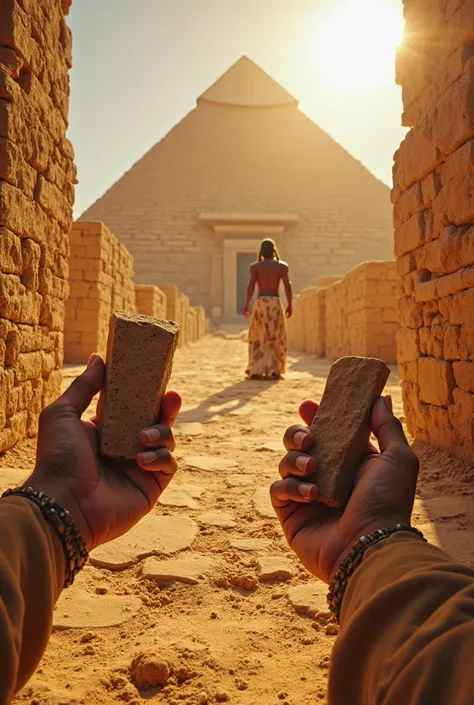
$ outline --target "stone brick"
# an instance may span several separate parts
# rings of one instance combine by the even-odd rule
[[[153,318],[137,314],[116,313],[111,316],[107,355],[107,366],[106,383],[99,400],[98,413],[102,452],[106,457],[134,459],[141,448],[137,436],[141,430],[156,423],[162,399],[171,374],[173,357],[179,334],[179,326],[170,322],[159,322]],[[127,418],[127,424],[125,429],[123,422],[124,414]]]
[[[397,339],[398,353],[398,360],[401,362],[408,362],[417,360],[420,355],[419,342],[419,330],[403,328],[398,331]]]
[[[327,379],[326,385],[319,409],[311,428],[316,440],[314,448],[310,453],[318,460],[318,468],[312,479],[318,487],[320,500],[331,506],[345,506],[352,490],[355,472],[366,449],[370,435],[370,415],[373,404],[382,393],[390,372],[389,368],[379,359],[347,357],[339,360],[333,365]]]
[[[453,367],[454,375],[457,386],[463,390],[469,392],[474,392],[474,362],[466,362],[454,362]]]
[[[452,403],[453,399],[452,394],[455,384],[452,364],[446,361],[437,359],[430,357],[423,357],[418,359],[418,373],[420,392],[420,398],[423,402],[440,406],[446,406]]]

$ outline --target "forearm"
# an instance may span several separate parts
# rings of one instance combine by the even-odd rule
[[[285,293],[288,307],[291,307],[292,305],[292,289],[291,284],[287,284],[289,285],[285,285]]]
[[[255,286],[253,285],[249,285],[247,289],[245,303],[245,308],[248,308],[252,299],[254,292]]]
[[[0,624],[0,703],[8,703],[19,688],[23,686],[35,669],[45,650],[51,630],[54,605],[61,590],[65,573],[65,559],[60,541],[54,530],[41,514],[41,510],[29,500],[21,497],[0,498]]]
[[[452,705],[467,705],[474,689],[474,675],[469,666],[474,640],[474,571],[451,560],[445,553],[409,534],[400,532],[368,550],[361,565],[349,580],[342,606],[340,635],[333,652],[329,689],[329,705],[400,705],[423,705],[430,702],[448,702]]]

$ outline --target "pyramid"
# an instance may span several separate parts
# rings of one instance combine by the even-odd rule
[[[315,284],[318,277],[344,273],[364,260],[392,259],[392,217],[388,186],[384,185],[299,109],[297,100],[250,59],[243,56],[197,99],[197,106],[81,216],[82,220],[103,220],[134,256],[137,282],[178,286],[189,296],[193,305],[219,310],[227,321],[239,314],[249,264],[262,237],[273,236],[289,264],[295,291]]]

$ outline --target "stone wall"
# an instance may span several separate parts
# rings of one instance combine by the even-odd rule
[[[474,6],[471,0],[431,1],[404,0],[407,40],[397,59],[397,81],[402,87],[404,109],[403,124],[411,128],[395,156],[393,193],[395,236],[395,250],[399,275],[399,312],[401,328],[399,335],[399,355],[405,411],[410,432],[417,438],[449,450],[470,462],[474,460],[474,199]]]
[[[397,276],[395,262],[365,262],[349,272],[342,279],[336,278],[318,280],[318,283],[335,282],[325,287],[317,287],[306,289],[295,299],[294,314],[288,325],[289,345],[294,349],[333,359],[346,355],[374,356],[391,363],[396,361],[396,335],[398,327],[397,318],[396,280]]]
[[[158,288],[152,285],[135,285],[133,257],[102,222],[76,221],[69,235],[70,248],[69,271],[70,296],[66,304],[65,347],[65,361],[69,363],[85,363],[92,352],[98,352],[104,356],[106,352],[110,315],[117,310],[143,313],[175,321],[181,326],[180,347],[194,342],[207,333],[209,323],[202,308],[189,307],[189,299],[175,287]]]
[[[167,298],[165,293],[159,288],[153,285],[135,285],[135,300],[137,313],[149,315],[161,319],[166,319],[167,307]]]
[[[70,2],[47,0],[37,3],[30,0],[7,0],[2,3],[0,21],[0,453],[27,435],[35,435],[40,409],[55,398],[60,392],[63,346],[64,303],[68,295],[68,232],[70,228],[76,178],[73,150],[66,137],[69,101],[69,70],[71,66],[71,36],[64,17]]]
[[[70,245],[69,281],[70,287],[70,295],[66,305],[65,346],[65,358],[67,362],[85,363],[92,352],[97,352],[105,356],[110,316],[114,310],[135,311],[135,288],[132,256],[110,231],[106,226],[99,222],[75,222],[69,235]]]

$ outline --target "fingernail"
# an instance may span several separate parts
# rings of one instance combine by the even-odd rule
[[[385,404],[390,413],[393,413],[393,400],[391,395],[386,395],[384,398]]]
[[[148,442],[151,444],[158,443],[161,439],[161,434],[159,430],[155,428],[151,428],[143,431],[143,433],[146,437]]]
[[[145,464],[149,464],[153,462],[157,459],[157,453],[154,451],[145,451],[140,454],[142,459]]]
[[[311,495],[314,491],[314,485],[302,483],[298,485],[298,491],[301,496],[306,499],[309,499]]]
[[[95,360],[97,358],[98,354],[94,352],[89,356],[87,364],[87,368],[89,368]]]
[[[305,472],[307,468],[310,458],[302,455],[299,455],[295,462],[296,468],[302,472]]]
[[[298,431],[300,432],[295,433],[293,439],[296,446],[296,447],[301,448],[305,439],[308,434],[302,431]]]

